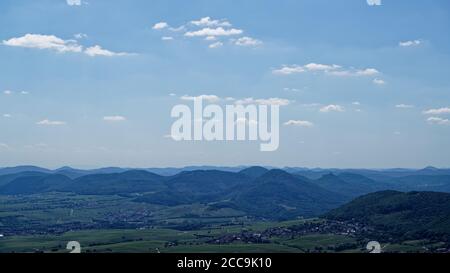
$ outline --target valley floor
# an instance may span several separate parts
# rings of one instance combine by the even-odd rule
[[[225,227],[220,225],[205,229],[184,231],[160,228],[147,229],[105,230],[92,230],[69,232],[58,235],[13,236],[0,238],[0,252],[4,253],[19,252],[17,253],[30,252],[61,253],[70,252],[66,248],[68,242],[75,241],[80,243],[82,252],[91,253],[225,253],[313,253],[334,252],[346,253],[356,252],[362,253],[367,252],[366,247],[368,239],[358,237],[350,233],[346,234],[342,232],[326,233],[324,228],[331,225],[335,227],[336,223],[327,223],[323,220],[311,219],[276,223],[272,222],[257,223],[241,226],[229,226]],[[443,251],[443,243],[432,243],[425,240],[418,240],[391,244],[381,242],[384,252],[430,252]],[[315,232],[309,229],[323,226],[323,229]]]

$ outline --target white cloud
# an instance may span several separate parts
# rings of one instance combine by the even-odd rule
[[[10,149],[9,145],[8,145],[5,143],[0,143],[0,149]]]
[[[320,109],[320,112],[326,113],[331,112],[343,112],[345,111],[344,107],[343,107],[339,105],[327,105],[329,106],[325,106]]]
[[[352,101],[352,105],[359,106],[361,105],[361,103],[357,101],[353,102]]]
[[[443,107],[445,108],[434,109],[430,109],[423,112],[424,114],[429,115],[435,115],[450,114],[450,108],[448,107]]]
[[[122,116],[107,116],[103,117],[103,120],[109,122],[119,122],[126,121],[126,118]]]
[[[205,101],[212,103],[220,101],[220,98],[218,96],[214,95],[201,95],[196,97],[192,96],[185,95],[180,98],[180,99],[185,100],[194,101],[196,99],[200,98]]]
[[[378,6],[382,5],[382,0],[367,0],[367,4],[370,6]]]
[[[174,97],[177,95],[174,93],[170,93],[169,96]]]
[[[160,23],[156,23],[152,28],[155,30],[161,30],[169,27],[169,25],[165,22],[158,22]]]
[[[53,35],[28,34],[24,36],[16,38],[12,38],[8,40],[4,40],[2,43],[7,46],[18,47],[53,50],[61,53],[68,52],[82,52],[82,46],[77,44],[77,42],[73,40],[64,40]]]
[[[445,125],[450,125],[450,120],[437,117],[431,117],[427,119],[428,123],[432,124]]]
[[[16,91],[6,90],[2,93],[5,95],[12,95],[16,93],[18,93],[22,95],[27,95],[30,93],[26,91],[14,92]]]
[[[282,89],[287,92],[303,92],[308,88],[306,87],[302,89],[296,88],[292,88],[286,87]]]
[[[337,65],[329,65],[313,63],[310,63],[306,65],[305,64],[304,68],[310,71],[330,71],[335,70],[341,68],[341,66]]]
[[[9,114],[3,114],[3,117],[6,118],[10,118],[13,117]]]
[[[82,1],[80,0],[66,0],[66,3],[70,6],[80,6],[82,5]]]
[[[386,83],[384,80],[380,79],[374,79],[373,82],[374,84],[379,85],[385,85]]]
[[[209,48],[218,48],[223,46],[223,43],[221,42],[217,42],[215,43],[211,44],[210,43]]]
[[[380,72],[374,68],[360,69],[343,70],[342,66],[334,64],[330,65],[326,64],[310,63],[302,66],[296,65],[285,65],[278,69],[271,71],[275,74],[280,75],[288,75],[307,72],[324,72],[324,73],[336,76],[373,76],[379,74]]]
[[[241,37],[235,41],[235,44],[239,46],[245,46],[249,47],[254,46],[258,46],[263,44],[262,41],[249,37]]]
[[[36,123],[37,125],[50,126],[57,126],[66,125],[66,122],[60,121],[53,121],[46,119],[41,121],[40,121]]]
[[[249,98],[245,98],[245,99],[238,100],[234,103],[240,105],[256,104],[263,105],[271,105],[286,106],[290,104],[292,102],[287,99],[278,98],[260,99]]]
[[[174,32],[178,32],[184,30],[185,28],[185,27],[183,24],[182,26],[174,28],[175,27],[169,27],[169,30]]]
[[[92,57],[97,56],[120,56],[131,55],[128,53],[117,53],[104,49],[98,45],[86,48],[87,49],[83,50],[83,46],[78,44],[76,40],[64,40],[53,35],[27,34],[24,36],[16,38],[12,38],[8,40],[4,40],[2,43],[7,46],[28,48],[39,49],[43,49],[52,50],[61,53],[71,52],[76,53],[84,53]]]
[[[297,65],[293,65],[291,66],[283,66],[282,68],[273,70],[273,74],[282,75],[289,75],[298,73],[302,73],[306,71],[305,70],[303,67]]]
[[[192,37],[211,36],[226,36],[239,35],[243,33],[243,31],[239,29],[231,28],[233,29],[225,29],[222,27],[215,28],[211,28],[207,27],[197,31],[190,31],[185,33],[184,35],[188,37]]]
[[[166,41],[170,41],[174,40],[174,38],[169,36],[165,36],[161,38],[161,40]]]
[[[373,68],[369,68],[365,69],[361,69],[343,70],[327,72],[331,75],[345,77],[349,77],[368,76],[374,76],[379,74],[380,72],[377,70]]]
[[[288,66],[286,65],[279,69],[272,70],[274,74],[287,75],[306,72],[307,71],[326,71],[324,72],[335,70],[341,68],[341,66],[337,65],[330,65],[314,63],[310,63],[303,66],[295,65]]]
[[[222,27],[231,27],[232,25],[228,21],[224,20],[215,20],[210,17],[204,17],[199,20],[195,21],[191,21],[191,24],[201,27],[213,27],[217,26]]]
[[[422,41],[420,40],[410,40],[412,41],[407,41],[399,42],[399,46],[402,47],[407,47],[418,46],[422,44]]]
[[[399,104],[394,107],[402,109],[414,108],[414,105],[403,104]]]
[[[87,55],[92,57],[101,56],[109,57],[120,56],[124,56],[131,55],[133,54],[122,52],[118,53],[107,50],[98,45],[92,47],[86,48],[87,49],[83,52]]]
[[[245,36],[243,36],[244,30],[237,28],[233,28],[232,24],[228,21],[223,19],[217,20],[208,16],[200,19],[191,21],[184,24],[177,28],[171,28],[169,24],[165,22],[161,22],[154,25],[153,29],[161,30],[167,28],[171,31],[175,32],[182,31],[183,35],[190,38],[197,37],[201,37],[206,41],[213,42],[209,44],[209,48],[217,48],[225,45],[225,41],[231,45],[253,47],[263,44],[263,42],[257,39]],[[174,33],[170,36],[178,37],[178,34]],[[225,37],[234,36],[238,38],[225,38]]]
[[[376,75],[380,73],[379,71],[373,68],[366,68],[368,69],[361,70],[357,70],[353,73],[357,76],[371,76]]]
[[[74,38],[79,39],[83,39],[88,38],[88,35],[83,33],[78,33],[74,35]]]
[[[313,123],[309,121],[297,120],[289,120],[289,121],[284,123],[284,125],[288,126],[293,125],[291,126],[308,127],[313,127],[314,125]]]

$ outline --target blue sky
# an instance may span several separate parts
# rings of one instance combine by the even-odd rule
[[[47,167],[70,166],[88,168],[104,166],[147,167],[198,165],[255,165],[356,168],[419,167],[429,166],[450,167],[450,14],[450,2],[446,0],[371,0],[372,6],[365,0],[330,1],[326,0],[236,1],[221,1],[71,0],[2,0],[0,7],[0,166],[31,164]],[[259,152],[259,143],[176,142],[166,137],[174,120],[169,116],[173,105],[185,102],[182,96],[214,95],[224,104],[229,96],[237,100],[251,98],[255,100],[274,98],[287,104],[281,107],[281,123],[296,121],[282,127],[279,151],[269,153]]]

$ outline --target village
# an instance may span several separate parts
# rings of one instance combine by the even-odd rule
[[[208,241],[208,243],[215,244],[230,244],[236,242],[259,244],[271,243],[270,239],[276,237],[293,238],[310,234],[328,234],[348,236],[356,237],[359,234],[370,231],[371,229],[361,224],[336,221],[321,221],[317,222],[308,222],[301,225],[297,225],[289,227],[278,227],[266,229],[262,232],[253,232],[248,229],[236,234],[228,234],[212,240]]]

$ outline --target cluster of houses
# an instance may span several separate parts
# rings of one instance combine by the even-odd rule
[[[336,221],[321,221],[319,222],[308,223],[286,227],[276,227],[267,229],[259,233],[257,232],[245,231],[235,234],[227,234],[211,240],[207,243],[216,244],[228,244],[236,242],[251,243],[260,243],[258,244],[270,243],[270,238],[275,237],[289,237],[293,238],[299,236],[310,234],[331,234],[349,236],[355,236],[360,233],[368,230],[368,228],[360,224]]]

